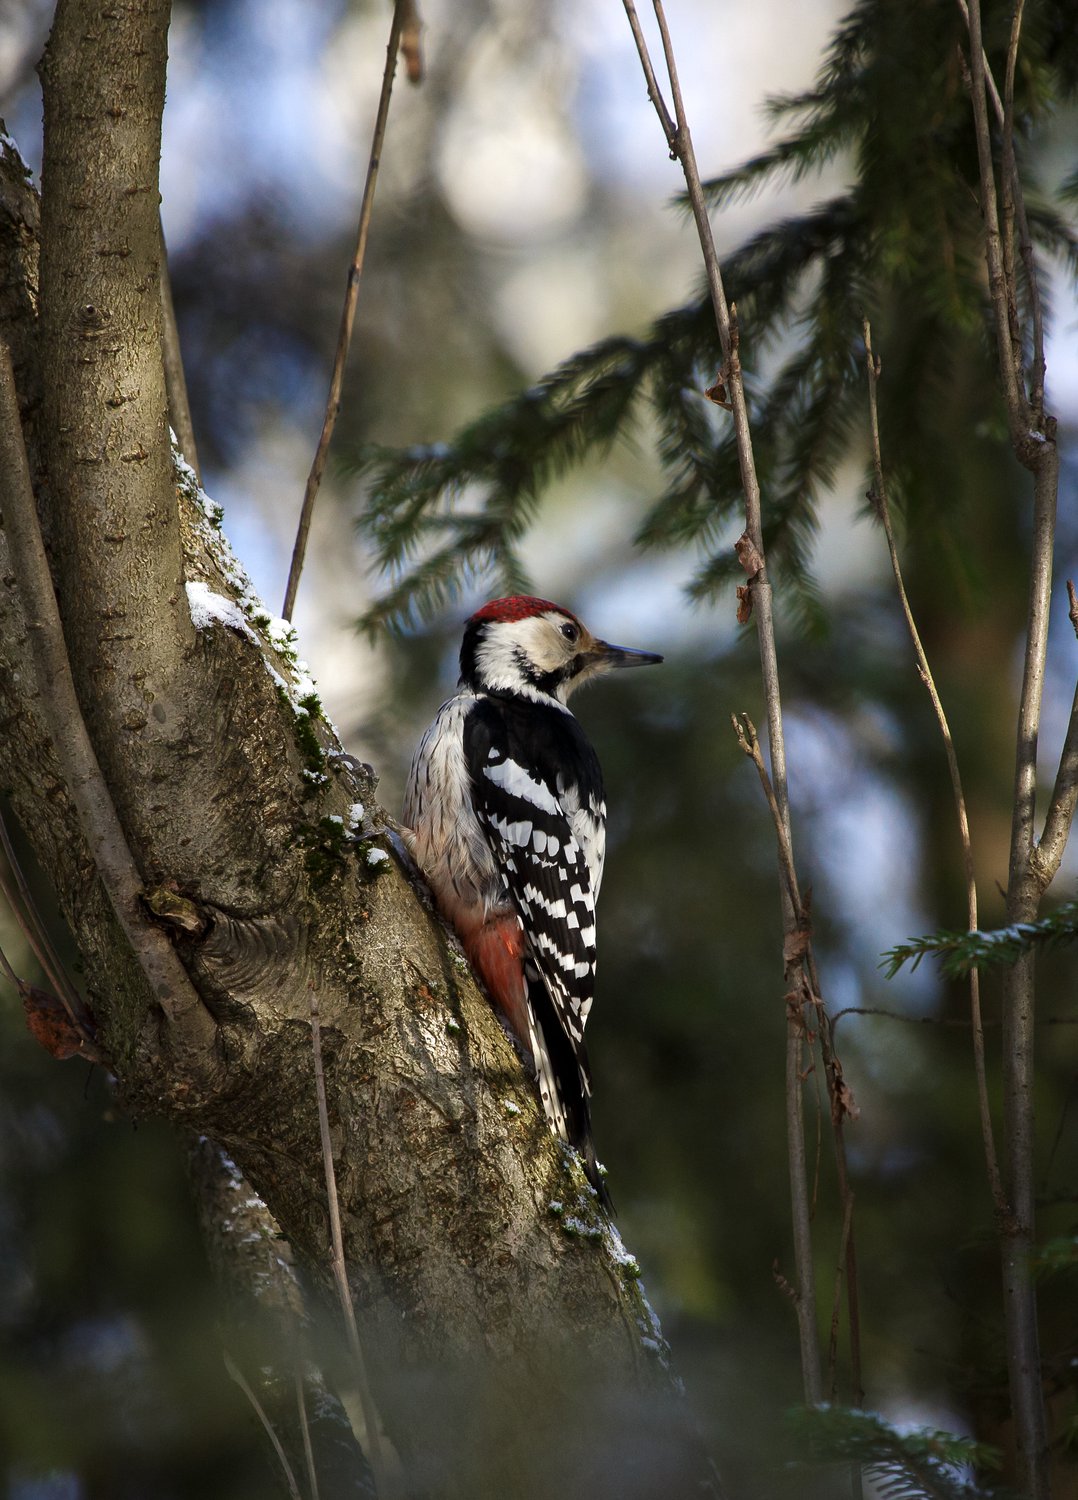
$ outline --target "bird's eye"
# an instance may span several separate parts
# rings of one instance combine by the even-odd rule
[[[575,642],[578,637],[578,630],[576,625],[571,622],[566,622],[561,627],[561,633],[569,642]]]

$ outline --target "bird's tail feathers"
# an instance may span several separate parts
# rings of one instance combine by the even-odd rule
[[[552,1132],[577,1150],[581,1157],[585,1173],[603,1206],[612,1214],[613,1204],[595,1153],[591,1130],[590,1097],[590,1073],[586,1051],[583,1042],[574,1045],[560,1022],[544,981],[529,959],[524,964],[529,1016],[529,1037],[542,1104]]]

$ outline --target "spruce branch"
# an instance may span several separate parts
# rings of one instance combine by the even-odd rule
[[[960,1435],[923,1426],[902,1432],[877,1414],[835,1405],[795,1409],[788,1420],[795,1439],[815,1463],[855,1462],[876,1482],[876,1492],[890,1500],[980,1500],[991,1493],[963,1477],[964,1470],[997,1471],[1001,1466],[1001,1456],[996,1449]]]
[[[933,13],[934,36],[907,49],[884,8],[869,0],[839,25],[812,90],[768,101],[770,114],[788,133],[770,149],[701,189],[710,208],[848,155],[851,183],[809,210],[772,224],[722,259],[722,281],[758,351],[782,353],[767,383],[744,378],[760,482],[768,498],[763,522],[769,569],[791,612],[810,629],[822,619],[810,576],[818,502],[858,440],[862,404],[861,317],[920,324],[891,393],[893,429],[905,431],[904,448],[927,456],[891,473],[896,497],[924,494],[936,524],[947,525],[946,434],[931,431],[941,407],[917,396],[939,385],[939,350],[960,337],[969,357],[980,357],[981,345],[969,335],[991,319],[979,264],[981,224],[967,187],[971,161],[966,109],[942,77],[962,25],[958,10]],[[420,523],[427,513],[483,510],[526,528],[550,479],[589,459],[600,459],[617,438],[631,436],[642,405],[655,414],[665,485],[641,524],[638,541],[656,547],[693,545],[701,554],[690,596],[707,600],[737,578],[727,556],[737,501],[739,459],[731,427],[701,413],[704,389],[715,379],[714,320],[708,292],[656,320],[636,338],[604,339],[467,427],[444,446],[401,451],[370,449],[350,461],[366,473],[368,514],[362,520],[381,567],[393,577],[394,606],[376,605],[366,626],[430,617],[446,601],[443,587],[423,592],[445,569],[408,572],[434,545]],[[1055,204],[1015,191],[1015,217],[1025,262],[1021,213],[1025,203],[1031,250],[1061,256],[1071,275],[1078,275],[1078,238]],[[1015,76],[1015,115],[1029,132],[1043,113],[1043,62],[1026,60]],[[495,547],[462,558],[462,579],[472,579],[489,567],[508,572],[514,550]],[[574,403],[572,422],[521,421],[520,402]],[[591,401],[621,410],[621,419],[590,428],[585,411]],[[944,101],[928,135],[917,101],[927,89]],[[1029,268],[1022,284],[1022,309],[1033,320],[1034,279]],[[995,426],[990,385],[985,381],[984,424]],[[664,133],[677,124],[664,102]],[[896,101],[895,75],[907,81]]]
[[[1071,1272],[1078,1268],[1078,1237],[1070,1234],[1056,1237],[1043,1243],[1037,1252],[1034,1264],[1035,1272],[1042,1277],[1061,1272]]]
[[[400,624],[434,615],[468,580],[491,568],[504,583],[527,583],[515,548],[534,516],[546,485],[588,456],[605,453],[630,420],[641,385],[664,350],[662,342],[615,337],[571,358],[539,383],[463,428],[454,443],[399,451],[369,446],[351,457],[352,468],[368,478],[370,489],[359,527],[373,543],[383,568],[397,577],[388,593],[377,599],[360,623],[370,633],[385,623]]]
[[[573,356],[531,387],[465,426],[450,442],[397,450],[371,445],[345,456],[344,466],[366,479],[368,490],[359,526],[373,544],[380,566],[394,578],[390,593],[376,602],[361,623],[367,630],[433,616],[455,592],[448,558],[426,565],[434,523],[451,536],[456,515],[478,510],[491,524],[481,537],[463,525],[456,537],[462,582],[493,565],[502,573],[513,572],[513,548],[499,543],[519,538],[533,519],[547,484],[586,460],[602,458],[619,438],[632,431],[642,402],[650,404],[659,425],[659,455],[670,482],[641,525],[638,542],[658,547],[696,542],[706,555],[691,588],[694,597],[710,597],[730,581],[725,523],[736,519],[739,477],[737,444],[717,426],[703,391],[714,376],[714,316],[709,295],[664,314],[639,338],[617,335]],[[840,462],[857,384],[852,349],[822,336],[816,324],[856,330],[856,308],[847,293],[856,280],[842,252],[851,227],[846,200],[836,199],[760,233],[729,259],[727,269],[743,312],[760,335],[788,320],[796,287],[818,259],[833,262],[833,270],[811,302],[800,347],[787,363],[772,392],[764,395],[746,380],[747,397],[766,453],[791,451],[782,466],[783,482],[769,507],[765,535],[795,606],[806,620],[818,617],[808,566],[818,497]],[[842,311],[833,299],[842,287],[849,305]],[[826,436],[814,431],[825,420]]]
[[[1078,900],[1061,904],[1052,912],[1034,921],[1013,923],[996,929],[960,931],[945,929],[907,941],[888,950],[882,956],[880,966],[889,980],[908,964],[914,971],[926,956],[935,956],[940,959],[942,972],[949,978],[964,978],[977,969],[1012,966],[1024,955],[1078,940]]]

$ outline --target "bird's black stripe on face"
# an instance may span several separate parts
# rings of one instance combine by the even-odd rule
[[[538,690],[551,696],[556,696],[558,688],[578,675],[588,665],[589,657],[584,653],[577,653],[564,665],[548,672],[542,672],[531,662],[522,647],[514,650],[514,662],[523,679]]]

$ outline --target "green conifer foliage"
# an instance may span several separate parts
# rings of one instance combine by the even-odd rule
[[[724,281],[737,311],[765,509],[765,539],[788,606],[807,623],[821,617],[810,569],[820,501],[845,458],[864,456],[865,402],[861,321],[868,315],[884,358],[881,410],[892,499],[923,547],[950,551],[948,532],[976,495],[998,487],[1008,467],[985,280],[976,165],[962,55],[964,28],[959,7],[864,0],[840,23],[812,90],[769,100],[768,113],[781,134],[769,149],[706,185],[713,210],[779,182],[844,169],[847,184],[808,210],[766,227],[725,258]],[[652,413],[666,486],[650,506],[637,538],[651,548],[695,544],[701,558],[690,592],[710,598],[739,572],[730,544],[742,502],[730,422],[703,394],[715,382],[719,356],[710,303],[702,295],[658,318],[640,337],[611,337],[571,357],[532,388],[482,415],[442,446],[396,450],[369,447],[352,457],[370,481],[362,525],[392,583],[364,619],[367,628],[433,616],[462,585],[478,575],[507,590],[527,583],[517,549],[550,480],[636,431],[645,405]],[[1050,194],[1035,181],[1037,147],[1076,85],[1078,43],[1062,0],[1028,8],[1015,108],[1037,254],[1078,272],[1078,238],[1064,216],[1065,201],[1078,195],[1075,175]],[[999,12],[987,37],[992,62],[999,70],[1008,17]],[[974,453],[953,441],[957,432],[975,435]]]

